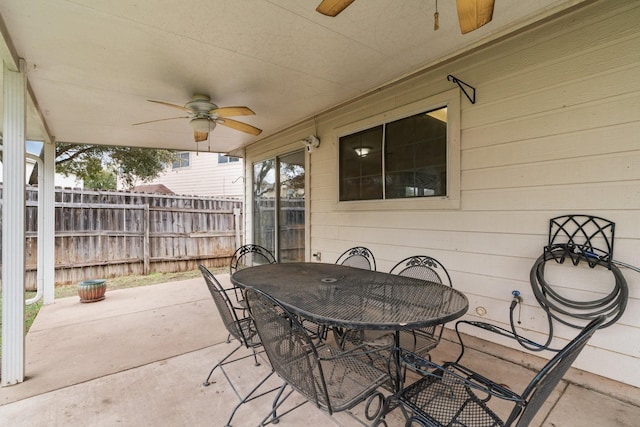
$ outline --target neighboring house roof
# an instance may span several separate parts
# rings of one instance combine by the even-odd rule
[[[176,194],[163,184],[149,184],[136,186],[132,189],[132,192],[145,193],[171,194]]]

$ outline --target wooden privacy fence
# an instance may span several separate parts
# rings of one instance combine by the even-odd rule
[[[262,196],[253,198],[253,234],[254,242],[269,248],[275,248],[276,234],[278,239],[278,262],[284,262],[305,261],[305,199],[299,198],[289,198],[283,197],[278,200],[279,205],[276,210],[276,202],[274,197]],[[276,215],[278,215],[278,233],[276,233]]]
[[[55,195],[55,253],[44,256],[55,256],[55,284],[66,284],[88,279],[114,277],[133,274],[146,274],[154,272],[172,272],[193,270],[201,263],[211,267],[227,265],[237,245],[241,243],[242,200],[208,197],[99,191],[57,188]],[[27,191],[26,220],[26,289],[35,289],[37,260],[37,188],[29,187]]]

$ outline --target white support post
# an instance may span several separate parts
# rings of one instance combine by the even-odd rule
[[[43,273],[43,302],[45,305],[54,303],[55,277],[55,142],[49,143],[45,142],[44,147],[44,170],[43,183],[39,183],[42,189],[41,194],[43,198],[42,211],[37,214],[42,215],[44,219],[43,234],[43,242],[38,242],[38,246],[42,245],[44,254]]]
[[[3,171],[2,250],[2,371],[1,387],[24,382],[25,352],[24,326],[25,300],[25,203],[26,115],[26,81],[24,61],[20,61],[20,71],[10,71],[5,63],[3,70],[3,103],[4,111],[3,134]]]

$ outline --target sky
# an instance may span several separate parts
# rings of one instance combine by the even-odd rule
[[[43,143],[39,141],[27,141],[26,143],[26,147],[27,153],[33,154],[36,155],[40,155],[41,151],[42,151]]]

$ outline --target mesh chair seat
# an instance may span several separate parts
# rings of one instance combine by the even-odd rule
[[[322,379],[320,374],[324,373],[328,400],[322,394],[318,395],[318,406],[323,409],[338,412],[351,408],[361,401],[372,392],[385,383],[389,377],[387,372],[383,371],[378,367],[387,366],[388,358],[382,358],[379,353],[370,358],[371,363],[366,363],[367,359],[366,352],[358,357],[356,352],[345,356],[338,350],[328,345],[324,345],[317,348],[321,369],[313,369],[313,373],[316,383],[320,384]]]
[[[250,317],[246,317],[238,320],[235,328],[231,328],[231,335],[243,344],[246,348],[253,348],[261,346],[262,344],[255,328],[253,321]],[[238,335],[238,331],[240,332]]]
[[[481,396],[476,395],[473,388],[468,385],[464,378],[460,378],[456,372],[456,365],[448,365],[440,369],[426,375],[424,379],[412,384],[403,391],[403,403],[412,410],[426,418],[431,422],[435,421],[438,425],[447,426],[452,425],[493,427],[504,426],[504,422],[491,410],[484,400],[488,394]],[[517,402],[522,402],[518,395],[513,394],[512,398]]]
[[[545,365],[520,395],[503,386],[456,362],[448,362],[441,366],[407,351],[402,352],[403,363],[413,365],[413,369],[421,373],[425,376],[404,389],[400,396],[400,401],[413,413],[406,425],[418,424],[425,427],[452,426],[481,427],[508,426],[527,427],[531,421],[595,332],[605,321],[605,316],[600,316],[592,321],[568,344]],[[503,420],[488,406],[492,397],[513,403],[513,408],[507,419]]]
[[[351,330],[345,330],[338,328],[332,328],[334,340],[338,347],[344,351],[354,352],[357,356],[357,350],[363,348],[392,348],[395,344],[393,333],[381,331]],[[384,358],[372,358],[368,355],[364,354],[358,356],[362,362],[369,364],[381,371],[387,371],[390,369],[389,364],[389,360]]]
[[[404,347],[413,348],[416,353],[427,356],[428,357],[429,352],[438,346],[440,342],[440,332],[436,333],[436,327],[434,326],[408,331],[401,331],[400,336],[400,345]]]

